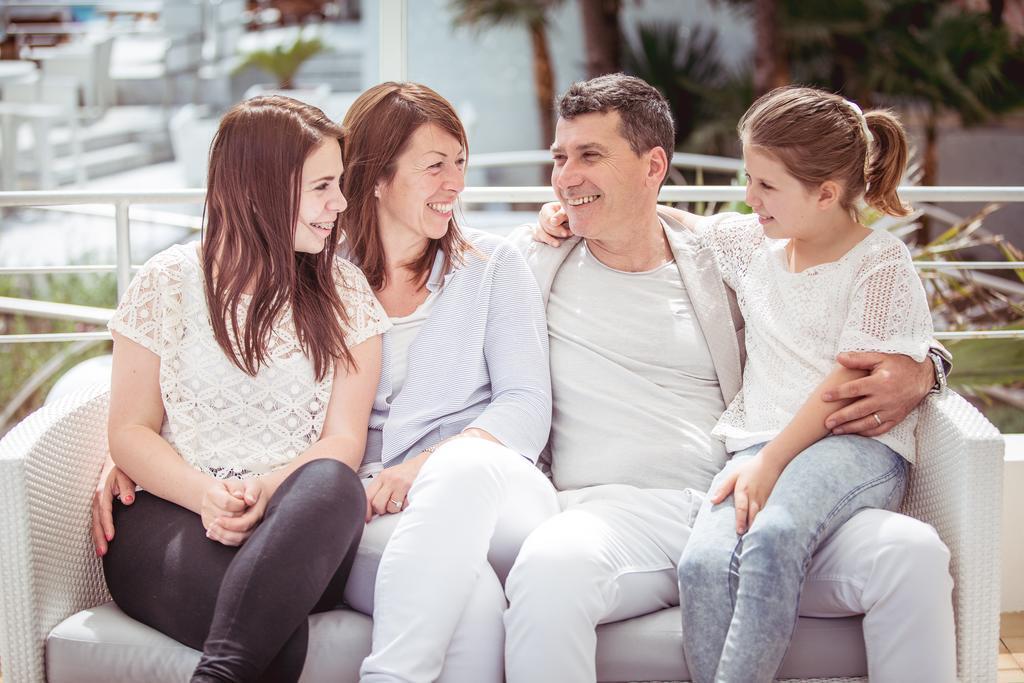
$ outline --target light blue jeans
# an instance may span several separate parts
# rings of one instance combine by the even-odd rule
[[[705,501],[678,565],[684,653],[694,683],[769,683],[778,671],[796,624],[800,592],[815,549],[846,521],[863,508],[898,509],[906,487],[908,463],[878,440],[854,435],[828,436],[800,453],[783,471],[761,512],[744,535],[737,535],[733,496],[715,506]],[[717,476],[709,489],[713,492],[729,472],[758,453],[764,443],[738,452]]]

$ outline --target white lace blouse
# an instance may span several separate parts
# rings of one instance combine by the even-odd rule
[[[245,373],[226,356],[214,338],[207,306],[197,243],[173,246],[151,258],[136,275],[109,323],[109,329],[145,347],[160,357],[159,379],[165,415],[160,434],[193,466],[218,478],[258,476],[285,465],[319,439],[332,386],[333,371],[318,382],[310,359],[304,354],[297,340],[289,308],[275,325],[269,344],[268,360],[253,377]],[[337,287],[349,318],[344,340],[351,347],[391,326],[362,274],[353,264],[338,258],[335,273]],[[244,318],[247,299],[243,298],[241,314]]]
[[[841,351],[866,351],[906,355],[922,362],[933,339],[933,326],[924,289],[913,266],[910,253],[902,241],[883,230],[873,232],[836,261],[794,273],[789,270],[785,250],[788,240],[767,239],[755,216],[724,214],[707,218],[699,227],[702,248],[712,248],[725,281],[735,292],[745,323],[746,360],[742,388],[719,421],[712,433],[725,441],[730,453],[771,439],[785,427],[818,385],[831,372]],[[916,410],[889,432],[876,438],[913,463],[915,454],[914,430],[918,419]]]

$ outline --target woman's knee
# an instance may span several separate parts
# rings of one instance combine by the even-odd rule
[[[441,487],[462,492],[476,490],[489,485],[500,484],[503,480],[500,457],[518,457],[497,444],[474,437],[465,437],[452,440],[439,448],[427,461],[413,485],[414,489],[426,486]]]
[[[326,519],[338,515],[346,520],[353,518],[362,519],[365,514],[365,491],[360,480],[350,467],[338,460],[331,458],[320,458],[304,464],[291,474],[279,490],[285,497],[295,497],[295,502],[311,513]]]

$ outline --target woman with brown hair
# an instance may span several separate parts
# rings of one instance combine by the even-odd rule
[[[540,522],[559,511],[554,489],[534,464],[547,438],[552,410],[543,301],[528,266],[515,248],[494,236],[460,228],[453,215],[463,183],[468,151],[466,133],[451,104],[431,89],[415,83],[383,83],[361,94],[345,117],[347,171],[343,188],[352,205],[343,218],[346,256],[360,267],[394,325],[384,337],[382,378],[371,416],[364,467],[376,466],[379,472],[366,482],[368,524],[345,596],[350,605],[374,616],[372,651],[360,670],[362,681],[501,681],[503,677],[503,582],[523,540]]]
[[[205,228],[201,244],[176,245],[150,259],[136,276],[109,324],[115,342],[108,437],[112,459],[142,490],[120,483],[121,502],[113,505],[118,539],[108,545],[114,528],[96,525],[97,543],[111,594],[124,612],[203,653],[192,681],[296,681],[305,660],[308,615],[339,603],[363,528],[365,500],[358,475],[381,357],[381,334],[390,325],[358,268],[334,257],[339,219],[347,204],[342,192],[342,132],[317,109],[285,97],[261,97],[238,104],[223,118],[211,149]]]

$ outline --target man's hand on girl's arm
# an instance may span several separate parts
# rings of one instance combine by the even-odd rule
[[[827,417],[826,424],[833,434],[856,434],[871,437],[886,433],[905,418],[924,398],[934,385],[935,375],[934,364],[927,358],[920,363],[906,355],[869,352],[843,352],[836,359],[847,368],[869,371],[869,376],[847,382],[823,395],[825,401],[852,401],[849,405],[837,410]]]

